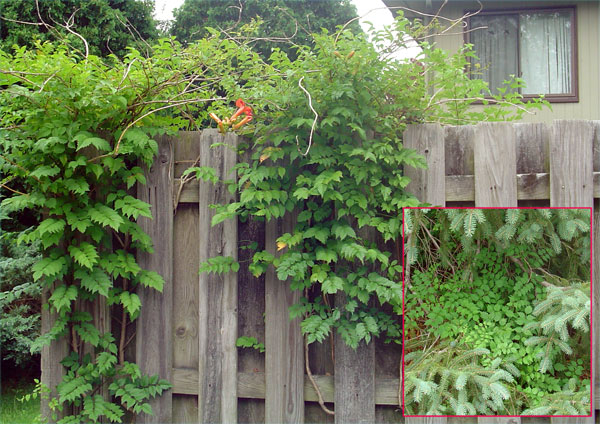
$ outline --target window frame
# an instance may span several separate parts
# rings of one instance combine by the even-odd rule
[[[578,42],[577,19],[577,9],[576,5],[566,5],[562,6],[548,6],[501,9],[493,9],[482,11],[469,10],[464,12],[477,16],[516,15],[518,20],[519,29],[517,35],[518,75],[521,75],[521,56],[519,39],[520,29],[520,19],[519,15],[525,13],[531,13],[561,11],[567,10],[571,11],[571,25],[572,29],[571,44],[571,54],[572,68],[571,72],[572,84],[570,93],[554,94],[543,93],[533,94],[523,94],[524,99],[538,98],[540,95],[544,95],[544,99],[551,103],[579,103],[579,98],[578,59]],[[468,17],[466,28],[463,34],[464,42],[471,44],[471,34],[472,30],[471,23],[471,17]],[[470,58],[469,62],[471,66]]]

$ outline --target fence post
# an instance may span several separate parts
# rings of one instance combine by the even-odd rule
[[[300,423],[304,421],[304,370],[303,349],[304,343],[300,327],[300,317],[290,320],[288,307],[299,301],[301,293],[297,290],[292,291],[288,282],[279,281],[272,266],[268,268],[265,278],[265,364],[266,391],[265,400],[265,423]],[[296,221],[295,214],[288,214],[282,218],[276,220],[272,219],[266,223],[266,230],[265,240],[266,250],[277,256],[276,238],[287,232],[292,232]]]
[[[211,422],[233,423],[237,421],[237,276],[233,271],[225,274],[203,273],[199,274],[199,367],[198,423]],[[201,181],[199,187],[200,208],[199,213],[199,234],[203,239],[200,243],[200,263],[217,256],[228,256],[237,261],[237,219],[229,219],[213,227],[210,222],[216,211],[208,206],[212,204],[226,204],[234,201],[234,197],[223,183],[214,184]],[[200,143],[200,166],[207,166],[215,168],[220,181],[235,178],[234,169],[237,157],[237,135],[230,133],[223,137],[215,129],[203,130]],[[216,142],[223,142],[227,146],[210,147]]]
[[[138,222],[142,230],[151,237],[155,250],[153,254],[146,252],[138,252],[137,260],[141,268],[158,272],[164,279],[165,283],[162,293],[150,288],[139,286],[138,291],[142,306],[137,323],[136,338],[136,361],[143,374],[157,375],[172,382],[172,305],[173,282],[172,278],[173,266],[173,192],[172,188],[173,164],[173,141],[165,137],[158,140],[159,150],[154,163],[146,173],[147,185],[138,184],[138,198],[150,204],[153,218],[140,218]],[[172,391],[168,390],[150,402],[154,415],[141,414],[136,417],[137,423],[159,423],[170,422],[172,418]]]

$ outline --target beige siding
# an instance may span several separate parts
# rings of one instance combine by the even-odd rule
[[[546,122],[556,119],[585,119],[596,120],[600,119],[600,4],[596,1],[567,3],[569,2],[535,2],[535,6],[553,5],[551,6],[576,4],[577,8],[576,17],[577,22],[579,103],[551,103],[552,110],[546,108],[541,111],[536,111],[535,115],[526,115],[522,121],[535,122]],[[478,3],[467,1],[454,1],[446,5],[443,10],[442,16],[455,19],[462,17],[466,10],[478,10]],[[453,53],[459,49],[463,42],[463,34],[459,28],[449,34],[436,37],[436,42],[439,47]],[[485,9],[520,8],[527,6],[531,7],[534,3],[514,2],[484,2]],[[387,6],[403,6],[425,11],[424,2],[415,2],[386,0]],[[427,12],[435,12],[439,6],[439,2],[434,0]]]

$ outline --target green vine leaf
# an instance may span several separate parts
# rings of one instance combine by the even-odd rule
[[[71,308],[71,303],[77,298],[78,292],[77,287],[72,285],[70,286],[61,285],[55,289],[53,293],[49,299],[49,304],[53,306],[59,314],[63,309],[67,310]]]
[[[93,222],[99,223],[103,226],[107,226],[118,232],[119,227],[124,223],[123,218],[113,209],[107,206],[100,204],[96,204],[93,208],[89,209],[89,216]]]
[[[76,263],[89,269],[92,270],[98,259],[98,254],[95,247],[89,243],[85,242],[81,242],[79,246],[70,245],[68,248],[69,253]]]
[[[50,257],[44,258],[35,264],[32,266],[34,282],[45,276],[48,277],[57,277],[61,276],[65,272],[67,264],[67,260],[62,256],[51,255]]]
[[[108,151],[112,150],[110,143],[106,140],[102,138],[96,137],[92,137],[84,138],[83,136],[74,138],[78,141],[77,144],[77,152],[89,146],[93,146],[100,151]]]
[[[128,292],[122,292],[120,296],[120,302],[128,313],[132,319],[136,316],[139,311],[141,307],[141,302],[137,294]]]
[[[153,271],[142,270],[140,273],[138,278],[140,283],[146,287],[152,288],[160,292],[162,292],[164,284],[164,280],[157,272]]]
[[[75,271],[74,276],[81,281],[81,286],[93,294],[97,293],[105,297],[108,297],[110,288],[112,288],[113,284],[110,278],[105,272],[98,268],[94,268],[90,272],[83,269],[79,269]]]

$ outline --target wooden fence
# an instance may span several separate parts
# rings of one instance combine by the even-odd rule
[[[224,186],[181,180],[182,171],[193,165],[216,167],[221,178],[232,179],[236,159],[232,149],[222,146],[210,148],[217,141],[233,147],[237,141],[235,135],[222,136],[213,130],[181,133],[176,139],[161,139],[159,156],[147,174],[147,186],[139,186],[139,196],[152,204],[154,220],[140,220],[155,242],[155,254],[140,256],[141,265],[159,272],[167,280],[162,294],[141,288],[139,292],[143,306],[137,325],[135,358],[143,371],[173,381],[174,388],[152,403],[155,416],[139,415],[137,423],[243,422],[323,422],[494,423],[508,424],[549,423],[550,418],[403,418],[398,405],[401,347],[377,341],[353,351],[336,338],[312,346],[305,352],[298,320],[289,321],[288,307],[300,296],[271,272],[256,279],[243,266],[236,275],[197,274],[200,262],[217,255],[233,256],[246,263],[252,254],[242,247],[253,241],[276,254],[275,239],[293,225],[293,216],[270,223],[228,221],[211,228],[210,221],[214,211],[208,204],[232,201],[231,195]],[[412,126],[406,130],[404,144],[421,152],[430,164],[427,170],[406,170],[412,181],[408,189],[423,201],[442,206],[593,206],[596,197],[594,216],[594,323],[598,327],[599,248],[600,148],[600,121],[557,121],[552,124],[482,124],[462,127]],[[305,354],[327,405],[336,412],[335,418],[323,412],[305,370]],[[238,336],[252,336],[265,343],[266,353],[234,347]],[[552,423],[594,423],[593,418],[553,418]],[[595,409],[600,408],[600,400],[595,389]],[[597,352],[598,335],[596,331],[594,343]],[[598,389],[597,370],[594,383]]]

